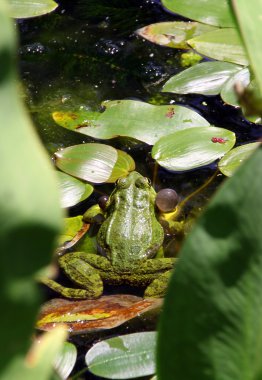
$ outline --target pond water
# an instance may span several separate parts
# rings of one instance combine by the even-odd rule
[[[134,33],[137,29],[149,24],[161,21],[171,21],[183,19],[165,11],[157,0],[80,0],[75,1],[63,0],[55,12],[39,18],[24,20],[18,23],[20,34],[19,60],[21,77],[25,92],[25,99],[33,118],[39,134],[50,155],[60,148],[85,142],[95,141],[87,136],[78,134],[57,126],[50,115],[53,111],[78,109],[82,105],[96,111],[100,110],[100,105],[103,100],[124,99],[134,99],[156,104],[176,104],[187,105],[197,111],[213,125],[226,128],[236,133],[238,143],[254,141],[261,135],[261,127],[253,125],[244,119],[240,111],[224,104],[219,97],[209,97],[190,95],[161,94],[161,87],[168,78],[183,69],[180,62],[183,51],[159,46],[142,39]],[[158,167],[156,184],[156,188],[173,187],[183,199],[193,192],[215,173],[216,164],[200,169],[183,173],[172,173]],[[137,170],[152,178],[155,165],[149,154],[149,148],[143,144],[130,144],[121,138],[104,142],[127,151],[135,159]],[[192,210],[196,213],[203,208],[207,201],[224,178],[221,174],[217,174],[211,184],[189,201],[187,213]],[[77,215],[98,198],[95,193],[91,199],[70,210],[70,215]],[[112,187],[109,185],[98,188],[103,192],[110,192]]]

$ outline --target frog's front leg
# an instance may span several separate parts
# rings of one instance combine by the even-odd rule
[[[50,279],[42,279],[41,281],[50,288],[67,298],[88,299],[94,299],[100,297],[103,292],[103,283],[98,270],[109,269],[110,265],[108,260],[95,254],[90,254],[83,252],[75,252],[71,253],[67,253],[59,258],[59,264],[66,274],[73,282],[82,288],[78,289],[65,287]]]

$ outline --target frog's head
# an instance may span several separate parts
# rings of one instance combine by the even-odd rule
[[[151,188],[151,184],[150,180],[146,177],[143,176],[139,173],[135,171],[131,172],[125,177],[122,177],[118,179],[116,183],[116,187],[120,190],[121,189],[125,189],[131,186],[132,185],[137,186],[135,187],[143,189],[147,189]]]

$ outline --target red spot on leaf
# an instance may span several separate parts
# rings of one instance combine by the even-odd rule
[[[171,118],[169,119],[173,118],[174,114],[175,116],[175,112],[174,107],[170,107],[169,109],[168,107],[168,111],[165,116],[168,118]]]
[[[218,143],[223,144],[227,142],[225,141],[229,141],[228,140],[223,138],[217,137],[212,137],[211,140],[213,143]]]

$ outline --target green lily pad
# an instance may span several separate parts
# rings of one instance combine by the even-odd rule
[[[183,171],[198,168],[207,165],[220,158],[234,146],[235,142],[235,134],[228,130],[222,128],[212,127],[201,127],[199,128],[191,128],[175,132],[171,135],[161,138],[154,146],[152,150],[152,157],[162,166],[169,170],[178,171]]]
[[[151,375],[155,373],[155,360],[156,338],[156,332],[142,332],[119,336],[96,343],[87,353],[85,359],[89,371],[98,376],[99,376],[111,379],[128,379]]]
[[[129,172],[135,170],[135,162],[131,156],[125,152],[120,150],[117,150],[118,156],[117,161],[113,169],[112,173],[110,177],[106,182],[110,183],[114,183],[118,178],[127,176]]]
[[[230,62],[246,66],[248,63],[248,59],[243,45],[239,34],[237,29],[229,28],[223,28],[225,29],[216,30],[188,40],[188,44],[198,52],[206,56],[217,60]]]
[[[61,351],[56,357],[55,360],[54,367],[56,371],[59,375],[61,379],[66,380],[69,376],[73,369],[76,362],[77,356],[77,350],[74,344],[73,344],[69,342],[65,342]]]
[[[170,78],[163,87],[162,92],[169,92],[181,94],[195,93],[209,95],[216,95],[220,93],[221,89],[224,84],[231,76],[239,71],[243,67],[231,63],[225,62],[213,61],[215,62],[204,62],[189,68]]]
[[[60,195],[61,207],[65,208],[73,206],[89,197],[93,191],[93,186],[89,184],[83,182],[73,177],[62,172],[57,172],[58,178],[59,179]]]
[[[194,20],[208,24],[223,27],[229,27],[235,25],[233,17],[230,8],[228,0],[222,0],[215,2],[212,0],[200,0],[196,1],[186,0],[161,0],[164,7],[171,11],[175,13]]]
[[[75,216],[77,217],[64,218],[64,222],[63,231],[61,235],[59,235],[58,242],[59,245],[61,245],[66,242],[69,241],[71,241],[78,232],[83,226],[83,216],[81,215]]]
[[[233,106],[237,107],[241,106],[240,105],[238,101],[238,97],[235,90],[235,85],[239,83],[243,86],[243,88],[247,87],[249,85],[250,81],[250,72],[248,68],[244,68],[236,73],[227,80],[223,86],[220,94],[224,102]]]
[[[66,173],[90,182],[97,183],[102,183],[107,181],[111,175],[115,164],[117,161],[117,150],[110,146],[96,143],[89,143],[68,147],[55,153],[55,163],[58,168]]]
[[[193,127],[208,126],[208,122],[196,112],[186,107],[174,105],[166,105],[156,106],[144,102],[131,100],[119,100],[115,101],[110,101],[103,103],[105,110],[97,116],[96,120],[92,119],[88,120],[88,113],[83,126],[77,122],[73,128],[70,121],[70,129],[74,129],[77,132],[101,139],[110,139],[117,136],[127,136],[144,142],[148,144],[152,145],[161,137],[172,133],[177,130]],[[57,118],[57,111],[53,115],[54,120],[62,127],[68,128],[69,123],[64,121],[68,119],[68,113],[59,112],[59,118]],[[83,112],[80,116],[83,117]]]
[[[58,5],[55,1],[51,0],[33,0],[35,1],[29,0],[9,0],[9,4],[10,6],[9,10],[9,14],[11,17],[18,18],[28,18],[43,15],[52,11],[56,9]]]
[[[224,175],[231,177],[234,173],[242,163],[244,161],[262,144],[259,142],[255,142],[253,143],[245,144],[235,148],[230,151],[219,161],[218,165],[219,169]]]
[[[202,34],[217,29],[213,26],[212,26],[196,22],[190,22],[176,21],[174,22],[164,22],[152,24],[139,29],[138,29],[136,33],[143,38],[147,39],[151,42],[164,46],[175,48],[185,49],[189,49],[187,42],[187,40]]]
[[[90,111],[83,108],[80,109],[75,111],[69,112],[55,112],[52,114],[53,118],[57,124],[67,129],[72,130],[76,130],[80,127],[90,127],[96,120],[99,117],[100,113],[98,112],[90,112]]]

